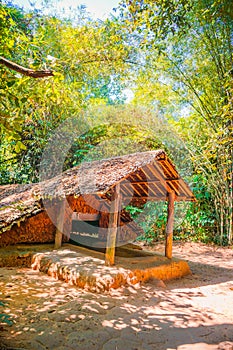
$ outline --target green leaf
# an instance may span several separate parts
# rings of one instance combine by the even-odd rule
[[[27,148],[21,141],[17,141],[16,145],[15,146],[15,151],[16,153],[20,153],[21,150],[26,150]]]
[[[16,80],[12,80],[10,81],[9,81],[6,83],[8,87],[12,87],[16,82]]]

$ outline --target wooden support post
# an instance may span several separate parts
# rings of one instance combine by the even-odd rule
[[[170,259],[172,258],[172,249],[173,235],[174,217],[174,209],[175,195],[175,191],[168,193],[168,213],[166,229],[166,235],[165,252],[165,256]]]
[[[54,249],[57,249],[61,247],[62,245],[62,240],[64,220],[65,211],[66,203],[66,198],[65,198],[58,204],[57,211],[57,220],[56,227],[55,240]]]
[[[120,193],[120,184],[117,184],[114,189],[112,200],[110,208],[109,221],[106,249],[105,258],[105,265],[110,266],[114,265],[115,259],[115,252],[116,238],[118,226],[119,217],[120,213],[121,198]]]

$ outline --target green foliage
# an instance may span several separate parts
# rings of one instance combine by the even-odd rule
[[[120,2],[121,8],[121,16],[125,17],[127,21],[126,23],[134,29],[147,35],[153,33],[156,40],[163,40],[171,33],[176,33],[176,32],[184,29],[188,24],[186,14],[190,10],[192,2],[185,0],[176,1],[174,0],[165,1],[163,0],[159,0],[155,2],[151,0],[124,0]]]
[[[213,243],[227,245],[227,236],[225,236],[223,241],[221,242],[218,235],[216,235],[217,225],[214,206],[214,201],[211,197],[211,194],[208,190],[206,184],[206,179],[201,175],[194,175],[192,178],[192,191],[193,191],[198,202],[176,202],[175,207],[174,236],[174,240],[200,241],[206,243],[215,242]],[[149,244],[153,243],[157,241],[164,240],[167,217],[167,202],[147,202],[143,208],[137,208],[129,205],[126,209],[130,212],[132,218],[144,229],[145,234],[137,239],[145,241]]]
[[[26,13],[14,5],[0,3],[0,55],[30,69],[52,69],[55,76],[44,79],[34,79],[23,76],[1,65],[0,72],[0,184],[38,182],[39,164],[46,144],[56,128],[70,117],[75,117],[82,122],[83,113],[89,129],[78,135],[65,161],[64,170],[85,160],[90,160],[159,148],[164,148],[176,165],[180,173],[191,184],[197,199],[196,203],[177,203],[177,220],[175,224],[175,238],[210,240],[220,244],[233,243],[232,200],[233,191],[232,144],[233,116],[232,101],[233,97],[232,50],[233,25],[232,18],[232,0],[165,1],[139,0],[122,0],[119,9],[119,18],[112,17],[104,21],[91,20],[83,7],[72,12],[72,18],[67,19],[53,12],[53,3],[48,2],[50,16],[35,10]],[[147,203],[142,213],[130,208],[132,215],[136,214],[146,232],[146,240],[151,241],[163,238],[166,219],[165,205]],[[130,104],[126,104],[124,88],[133,90],[134,96]]]
[[[176,228],[175,233],[175,239],[181,239],[179,238],[186,239],[196,241],[200,241],[208,243],[214,240],[215,233],[217,228],[217,224],[215,216],[214,206],[214,202],[210,192],[208,190],[206,184],[206,180],[204,176],[200,174],[192,176],[192,189],[195,196],[198,202],[190,203],[180,204],[181,208],[183,207],[185,213],[180,223]]]
[[[1,54],[12,61],[32,69],[53,69],[54,77],[43,79],[34,79],[23,76],[3,66],[0,67],[2,74],[0,80],[0,117],[1,139],[0,157],[1,163],[1,183],[38,181],[38,172],[40,160],[44,148],[54,129],[69,117],[77,116],[77,120],[82,110],[90,106],[119,104],[125,100],[122,91],[124,87],[124,81],[122,77],[128,68],[127,60],[130,48],[124,41],[124,33],[120,32],[117,20],[101,22],[81,18],[79,23],[74,24],[67,20],[37,14],[39,12],[25,13],[13,6],[9,7],[0,5],[0,12],[3,23],[7,24],[4,33],[1,37],[3,50]]]
[[[210,197],[198,198],[198,213],[192,212],[191,216],[195,218],[192,223],[193,227],[198,222],[197,226],[212,223],[213,215],[215,219],[215,235],[217,240],[223,242],[224,237],[228,236],[228,244],[232,243],[233,236],[232,193],[233,184],[232,175],[232,85],[232,38],[233,32],[232,11],[232,2],[228,0],[223,1],[209,0],[199,0],[195,2],[171,1],[130,1],[124,0],[122,4],[122,15],[125,19],[125,25],[132,37],[137,40],[144,66],[138,69],[135,81],[135,104],[143,102],[156,107],[160,115],[164,116],[174,128],[183,142],[189,154],[189,160],[193,165],[193,174],[202,174],[204,180],[205,192]],[[178,19],[182,13],[182,20]]]
[[[138,236],[138,240],[145,241],[148,245],[153,243],[164,239],[166,223],[167,219],[167,206],[165,202],[147,202],[143,208],[137,208],[133,206],[127,206],[126,209],[137,223],[144,230],[145,234],[139,237]]]
[[[153,139],[148,136],[148,130],[138,130],[136,125],[114,123],[112,124],[107,124],[99,125],[90,130],[85,134],[80,136],[73,146],[71,151],[73,152],[72,164],[68,164],[71,166],[80,164],[84,160],[89,161],[112,157],[125,154],[133,153],[137,150],[140,151],[160,148],[159,145],[160,145],[159,141],[154,138]]]

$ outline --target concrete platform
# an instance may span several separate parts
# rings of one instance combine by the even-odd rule
[[[38,253],[33,255],[32,260],[32,268],[44,272],[53,277],[93,292],[100,292],[107,291],[112,288],[118,288],[123,285],[131,285],[140,282],[145,282],[153,278],[165,281],[171,279],[179,278],[191,273],[190,269],[187,262],[174,258],[170,260],[158,254],[144,251],[137,251],[130,249],[121,250],[121,256],[116,256],[115,262],[115,266],[111,267],[105,266],[104,257],[103,253],[90,250],[86,248],[74,246],[66,243],[61,249]]]
[[[82,247],[76,246],[69,244],[65,244],[58,250],[54,250],[52,244],[40,245],[21,245],[10,247],[0,249],[0,266],[20,266],[31,267],[36,270],[43,272],[53,277],[93,292],[102,292],[125,285],[131,285],[141,282],[145,282],[151,279],[165,280],[180,278],[191,273],[190,269],[187,262],[176,258],[170,260],[160,254],[143,250],[137,250],[133,249],[129,246],[118,248],[115,260],[115,266],[111,267],[105,266],[105,261],[104,253],[95,251]]]

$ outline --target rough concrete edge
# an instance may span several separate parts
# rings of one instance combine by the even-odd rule
[[[175,279],[177,279],[185,276],[191,274],[191,271],[189,266],[187,262],[183,260],[171,260],[170,264],[166,263],[167,264],[162,264],[158,266],[147,268],[144,270],[136,269],[132,271],[134,275],[137,279],[137,282],[141,282],[139,281],[145,282],[152,278],[158,279],[164,281]]]
[[[121,267],[117,273],[109,274],[99,277],[93,275],[89,275],[82,272],[78,272],[75,268],[66,266],[57,261],[53,261],[50,257],[46,256],[42,253],[37,253],[32,256],[32,263],[31,267],[35,270],[46,273],[48,275],[56,279],[64,281],[70,284],[89,291],[99,293],[118,288],[125,285],[134,285],[141,282],[146,282],[152,278],[164,281],[172,279],[180,278],[191,273],[188,263],[184,261],[171,260],[171,263],[144,269],[137,269],[133,270],[125,269]]]
[[[37,253],[33,255],[31,265],[32,269],[45,273],[50,276],[56,279],[64,281],[70,284],[89,291],[98,293],[108,291],[112,288],[116,289],[123,285],[130,283],[129,279],[129,271],[121,268],[119,272],[98,277],[93,275],[89,275],[79,271],[73,267],[69,267],[63,264],[58,261],[53,261],[50,257],[45,255],[42,253]],[[108,269],[111,270],[111,268]]]

